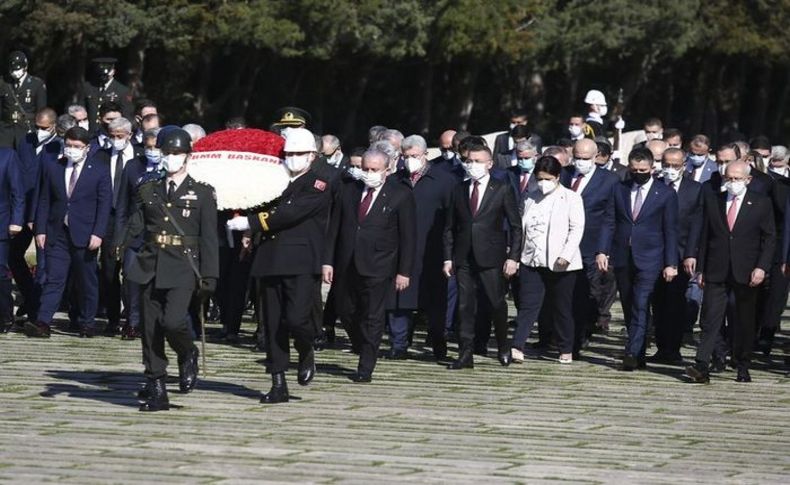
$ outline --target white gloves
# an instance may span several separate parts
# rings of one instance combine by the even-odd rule
[[[246,231],[250,229],[248,218],[245,216],[237,216],[232,219],[228,220],[226,225],[230,230],[235,231]]]
[[[617,130],[623,130],[625,127],[625,122],[622,117],[619,117],[617,122],[614,125]]]

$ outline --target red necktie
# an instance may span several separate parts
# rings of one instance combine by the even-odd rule
[[[372,202],[375,189],[369,188],[367,193],[361,202],[359,206],[358,213],[358,222],[362,223],[366,217]]]
[[[575,192],[577,191],[584,176],[583,174],[579,174],[574,182],[572,186],[572,190]]]
[[[734,227],[737,215],[737,211],[738,197],[733,197],[730,207],[727,213],[727,220],[730,231],[732,231]]]
[[[421,177],[421,173],[418,171],[419,172],[415,172],[410,175],[411,182],[413,186],[416,185],[416,184]]]
[[[522,176],[520,186],[520,193],[523,193],[526,189],[527,188],[529,175],[525,173],[526,174],[522,174]]]
[[[479,182],[475,181],[473,184],[473,188],[470,199],[470,205],[471,211],[473,216],[475,216],[478,210],[479,194]]]

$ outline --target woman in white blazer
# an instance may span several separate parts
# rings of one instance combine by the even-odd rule
[[[582,260],[579,246],[584,232],[585,214],[581,196],[560,184],[559,180],[562,168],[558,160],[551,156],[543,156],[536,163],[533,171],[538,182],[538,189],[532,191],[525,197],[522,217],[523,245],[519,270],[520,286],[519,305],[516,319],[517,325],[511,353],[514,362],[523,362],[523,348],[543,304],[545,295],[550,295],[553,314],[554,332],[560,353],[559,362],[571,363],[574,338],[574,323],[572,311],[572,298],[577,272],[582,269]]]

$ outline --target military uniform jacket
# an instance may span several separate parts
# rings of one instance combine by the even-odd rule
[[[172,201],[167,201],[166,178],[151,180],[138,187],[135,203],[126,233],[116,235],[116,246],[121,246],[141,235],[144,242],[126,272],[126,276],[131,281],[145,285],[155,277],[155,287],[163,289],[193,285],[196,277],[188,258],[193,258],[203,278],[219,278],[218,237],[216,228],[217,208],[214,188],[209,185],[198,182],[188,175],[176,190]],[[180,235],[164,208],[163,203],[186,236],[182,245],[161,244],[153,238]]]
[[[18,87],[12,80],[5,80],[0,88],[0,92],[2,109],[2,120],[12,123],[29,125],[33,120],[37,111],[47,106],[47,97],[46,86],[43,80],[27,73]]]
[[[252,233],[260,234],[260,241],[251,270],[251,275],[255,277],[320,274],[325,245],[329,211],[332,201],[331,191],[328,183],[311,170],[290,183],[282,195],[273,202],[268,210],[248,216]]]
[[[98,117],[99,107],[106,102],[114,102],[119,104],[123,109],[123,117],[132,120],[133,110],[131,92],[128,87],[113,79],[106,89],[101,89],[88,82],[84,82],[82,95],[87,112],[90,125],[93,131],[99,126],[99,121]]]

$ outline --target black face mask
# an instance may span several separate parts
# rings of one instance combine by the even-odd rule
[[[644,173],[640,173],[632,172],[631,174],[631,178],[635,183],[639,185],[643,185],[649,181],[652,175],[650,172]]]

